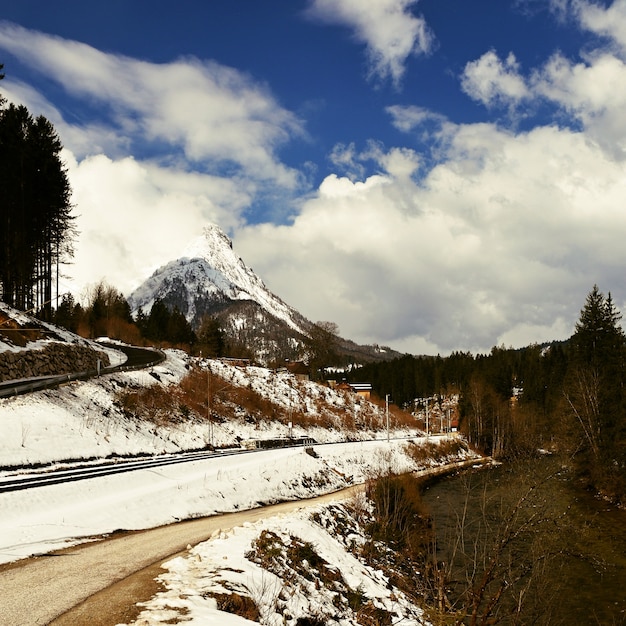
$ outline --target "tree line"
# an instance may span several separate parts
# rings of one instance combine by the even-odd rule
[[[77,302],[71,293],[64,294],[57,309],[52,311],[54,323],[82,336],[94,338],[104,336],[121,340],[134,345],[155,344],[165,347],[178,347],[193,353],[208,356],[224,356],[226,345],[224,334],[217,320],[209,315],[204,317],[196,332],[177,307],[170,307],[162,300],[157,298],[147,314],[141,308],[133,317],[129,303],[120,291],[103,281],[101,281],[85,291],[82,298],[84,304]]]
[[[73,256],[72,241],[74,234],[70,187],[65,167],[60,156],[62,144],[52,124],[43,116],[33,117],[25,106],[7,105],[6,100],[0,96],[0,232],[0,296],[3,302],[23,310],[34,310],[42,319],[51,320],[54,284],[58,285],[60,266]]]
[[[571,455],[581,477],[592,487],[618,500],[626,500],[626,393],[625,388],[626,338],[621,325],[621,316],[610,294],[605,296],[595,285],[586,299],[570,340],[529,346],[521,349],[494,347],[489,354],[474,355],[455,351],[448,357],[416,356],[406,355],[393,361],[369,364],[346,374],[349,381],[369,381],[380,398],[389,393],[395,403],[413,411],[415,399],[441,395],[458,394],[460,399],[460,427],[470,443],[486,453],[503,458],[527,454],[542,448],[559,450]]]

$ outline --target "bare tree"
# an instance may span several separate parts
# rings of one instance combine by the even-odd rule
[[[438,608],[446,611],[459,624],[479,625],[484,626],[498,623],[515,624],[534,623],[537,613],[541,613],[540,623],[551,623],[548,617],[553,609],[557,591],[554,584],[548,585],[546,579],[548,569],[565,556],[563,544],[560,538],[567,525],[565,514],[552,502],[546,485],[556,476],[552,473],[536,478],[531,470],[519,462],[515,470],[516,481],[506,481],[506,486],[494,497],[488,486],[489,478],[483,474],[478,482],[472,475],[457,479],[465,481],[465,496],[449,529],[449,535],[445,541],[445,559],[433,552],[430,569],[432,586],[438,588]],[[470,504],[473,499],[479,502],[478,515],[474,504]]]

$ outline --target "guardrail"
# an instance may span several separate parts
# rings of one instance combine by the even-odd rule
[[[155,353],[155,360],[131,365],[123,364],[75,373],[10,381],[0,382],[0,398],[22,395],[36,391],[56,388],[63,384],[74,381],[86,380],[103,375],[117,372],[132,371],[149,368],[161,363],[166,359],[166,355],[161,350],[146,348],[131,348],[135,350]],[[115,349],[125,352],[124,347],[120,346],[114,346]]]

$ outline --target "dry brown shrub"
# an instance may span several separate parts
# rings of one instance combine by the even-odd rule
[[[368,601],[356,612],[356,619],[357,623],[363,626],[390,626],[392,623],[392,614],[384,609],[375,606],[372,601]]]
[[[366,486],[366,496],[374,505],[374,520],[370,526],[369,531],[373,539],[383,541],[406,553],[408,557],[414,559],[423,555],[431,539],[431,520],[427,509],[422,499],[419,482],[410,474],[397,474],[387,473],[369,481]]]
[[[303,400],[298,407],[287,408],[258,393],[250,386],[237,386],[227,379],[207,370],[195,367],[176,385],[163,386],[156,385],[148,389],[126,390],[118,394],[117,402],[127,415],[137,419],[145,419],[158,424],[173,423],[188,419],[225,421],[245,418],[252,421],[263,420],[273,420],[285,425],[290,422],[295,426],[305,428],[317,427],[330,430],[334,429],[352,432],[365,428],[380,429],[385,427],[384,411],[359,398],[347,397],[343,405],[330,402],[328,393],[317,399],[311,410]],[[394,407],[390,407],[390,420],[392,427],[408,424],[414,418]],[[294,380],[294,386],[298,389],[299,382]],[[299,394],[307,393],[303,388]]]
[[[259,622],[261,615],[258,608],[255,603],[251,598],[234,592],[222,594],[214,593],[208,594],[216,600],[218,610],[237,615],[254,622]]]
[[[391,427],[400,427],[416,428],[416,418],[408,412],[403,410],[396,405],[390,402],[388,406]],[[387,407],[387,405],[384,398],[380,398],[377,396],[373,395],[370,401],[384,411]]]
[[[184,419],[184,411],[180,411],[180,406],[174,389],[157,385],[147,388],[143,388],[121,391],[116,396],[116,403],[123,411],[125,415],[135,419],[145,420],[158,425],[165,425],[179,422]]]
[[[423,443],[408,442],[405,446],[405,451],[409,457],[419,464],[425,464],[438,463],[450,458],[457,457],[461,453],[467,451],[467,445],[461,438],[448,438],[436,441],[427,441]]]

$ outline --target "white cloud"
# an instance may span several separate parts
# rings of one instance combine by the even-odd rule
[[[355,144],[351,143],[347,145],[339,143],[334,146],[329,156],[331,163],[339,170],[346,173],[350,178],[362,178],[365,174],[365,168],[357,152]]]
[[[404,74],[407,60],[412,54],[429,53],[433,44],[433,38],[424,19],[411,14],[410,8],[417,4],[417,0],[311,0],[309,14],[316,18],[330,23],[343,25],[353,29],[357,40],[366,45],[370,68],[370,77],[381,79],[390,78],[398,86]]]
[[[79,233],[73,265],[66,271],[73,279],[66,285],[79,295],[85,284],[104,278],[127,294],[156,267],[176,257],[207,222],[215,222],[228,231],[241,221],[245,210],[263,193],[294,193],[298,188],[301,174],[285,166],[276,156],[276,148],[290,137],[304,133],[300,120],[278,105],[266,87],[233,69],[191,58],[159,65],[102,52],[86,45],[0,22],[0,46],[60,85],[74,98],[60,110],[32,87],[8,78],[3,83],[3,94],[16,103],[24,103],[34,115],[43,114],[50,119],[63,139]],[[149,161],[134,156],[148,143],[152,157]]]
[[[533,89],[537,95],[550,100],[576,119],[585,129],[590,137],[597,141],[617,158],[624,158],[626,154],[626,120],[622,114],[626,103],[626,66],[623,61],[612,55],[604,53],[592,57],[586,62],[574,63],[559,54],[553,56],[546,65],[533,75]]]
[[[560,121],[573,126],[582,127],[590,139],[597,142],[616,158],[626,158],[626,119],[623,114],[626,103],[626,61],[607,49],[596,49],[585,53],[582,60],[575,62],[557,51],[543,65],[530,71],[527,77],[522,75],[520,67],[512,53],[503,61],[492,51],[487,52],[478,59],[467,64],[461,78],[462,89],[472,98],[488,107],[497,105],[509,107],[510,111],[519,110],[520,104],[529,105],[548,101],[561,113]],[[584,2],[572,2],[569,7],[583,27],[612,38],[612,42],[623,50],[626,43],[626,0],[618,0],[607,9]],[[407,113],[390,111],[396,118],[395,125],[411,123]]]
[[[103,155],[88,157],[79,162],[67,150],[64,155],[73,190],[73,203],[77,206],[79,236],[73,265],[70,271],[73,280],[66,287],[79,295],[84,286],[103,278],[127,295],[158,267],[179,256],[190,241],[198,235],[202,226],[208,222],[218,223],[225,229],[232,229],[239,220],[242,211],[249,203],[252,189],[247,189],[244,181],[224,179],[138,162],[131,157],[114,161]]]
[[[575,11],[582,27],[600,35],[607,37],[612,40],[618,45],[622,52],[626,51],[626,0],[614,0],[611,5],[606,8],[598,4],[581,1],[574,2]]]
[[[447,123],[447,119],[442,115],[428,110],[422,107],[411,105],[406,106],[398,105],[391,105],[386,108],[387,113],[392,117],[392,123],[394,127],[403,132],[408,133],[425,124],[434,123],[435,125],[442,126]]]
[[[494,51],[489,51],[477,60],[467,63],[463,73],[461,83],[463,89],[469,96],[489,107],[495,103],[516,104],[528,96],[528,91],[524,79],[519,73],[520,67],[513,53],[509,53],[508,57],[503,62]]]
[[[212,62],[189,58],[163,64],[150,63],[99,51],[85,44],[67,40],[0,22],[0,47],[9,51],[50,79],[58,82],[71,94],[85,102],[91,100],[106,108],[107,126],[112,126],[130,142],[166,142],[166,155],[175,147],[181,150],[185,158],[198,163],[233,164],[255,178],[270,180],[285,187],[296,188],[299,175],[278,161],[275,150],[291,137],[303,133],[301,122],[290,112],[280,107],[266,88],[236,70]],[[79,156],[98,153],[99,148],[110,145],[110,139],[103,127],[102,136],[89,153],[86,144],[68,145]]]
[[[613,276],[613,293],[626,293],[626,283],[620,271],[626,263],[626,251],[615,233],[626,232],[626,215],[621,209],[626,187],[625,166],[612,160],[582,134],[546,127],[516,135],[487,124],[459,127],[444,161],[417,183],[401,168],[392,172],[397,150],[379,154],[382,173],[358,182],[330,175],[290,226],[250,225],[236,231],[235,248],[264,278],[269,286],[311,319],[331,319],[354,340],[386,343],[414,353],[429,347],[444,353],[454,349],[486,350],[506,340],[519,344],[568,337],[586,293],[600,277]]]
[[[574,63],[558,54],[549,61],[542,72],[535,78],[537,91],[560,104],[569,112],[577,117],[592,137],[617,158],[626,158],[626,123],[623,114],[626,99],[626,0],[615,0],[607,6],[584,0],[572,0],[571,10],[581,27],[607,39],[609,44],[606,49],[595,50],[584,55],[584,62]]]
[[[156,266],[176,257],[207,220],[235,233],[235,249],[278,295],[311,319],[337,321],[342,334],[358,341],[385,343],[410,352],[488,349],[502,342],[516,345],[569,336],[587,291],[596,283],[619,303],[626,302],[626,252],[620,235],[626,231],[626,160],[622,157],[626,139],[626,78],[622,58],[603,49],[575,63],[559,54],[525,76],[512,55],[503,61],[490,52],[466,67],[463,84],[469,95],[488,106],[550,101],[572,128],[545,125],[528,132],[508,131],[491,124],[455,125],[439,115],[414,106],[388,106],[393,126],[405,133],[427,132],[442,137],[438,165],[425,172],[422,156],[404,145],[385,147],[372,141],[360,153],[352,143],[338,145],[330,156],[335,169],[312,195],[302,198],[291,224],[245,225],[245,211],[264,183],[293,190],[299,175],[278,161],[275,148],[288,137],[301,132],[300,122],[277,105],[267,90],[234,70],[190,59],[160,66],[103,54],[88,47],[5,26],[0,27],[0,43],[72,90],[82,105],[93,99],[108,105],[108,117],[83,124],[68,119],[31,88],[6,81],[15,98],[34,102],[62,130],[81,231],[75,265],[70,270],[79,282],[102,276],[127,293]],[[164,142],[174,159],[149,162],[128,156],[134,142]],[[337,2],[332,16],[353,15],[368,2]],[[410,22],[409,3],[374,3],[380,12],[394,6]],[[386,72],[400,78],[407,56],[398,55],[396,73],[390,60]],[[202,170],[218,171],[223,163],[235,165],[228,174],[208,176]],[[330,3],[316,2],[329,13]]]

